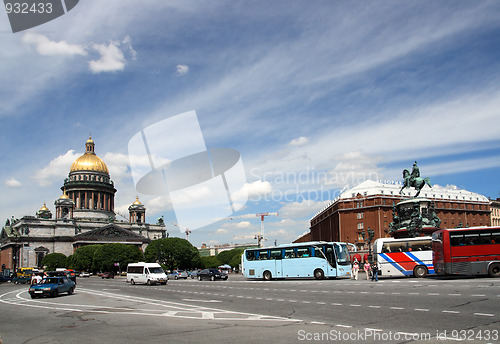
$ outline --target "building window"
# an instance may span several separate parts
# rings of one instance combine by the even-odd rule
[[[364,213],[357,213],[357,219],[363,219],[364,215]]]
[[[357,226],[358,231],[359,230],[364,228],[364,224],[362,223],[358,223]]]

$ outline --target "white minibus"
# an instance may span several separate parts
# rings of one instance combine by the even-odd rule
[[[148,285],[160,283],[166,286],[167,282],[167,277],[165,273],[161,267],[158,263],[150,263],[141,262],[137,263],[132,263],[128,264],[127,269],[127,283],[131,283],[133,285],[137,283],[144,283]]]

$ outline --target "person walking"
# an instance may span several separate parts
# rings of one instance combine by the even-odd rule
[[[363,267],[366,274],[366,279],[369,280],[370,276],[371,265],[369,265],[371,264],[367,261],[366,260]]]
[[[357,259],[356,258],[352,266],[352,274],[354,279],[357,280],[358,278],[359,264]]]
[[[378,281],[378,266],[376,261],[373,261],[371,264],[372,276],[371,280],[374,281]]]

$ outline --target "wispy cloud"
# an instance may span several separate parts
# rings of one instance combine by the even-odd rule
[[[22,187],[22,183],[16,179],[15,178],[11,178],[5,181],[5,185],[11,188],[20,188]]]
[[[119,48],[120,43],[116,42],[110,42],[107,44],[92,44],[92,48],[100,54],[100,58],[96,60],[92,60],[88,62],[89,68],[94,74],[105,72],[112,72],[121,71],[125,68],[126,60],[123,53]]]
[[[87,51],[86,51],[84,46],[75,44],[70,44],[63,40],[61,41],[52,41],[45,36],[40,34],[31,32],[28,32],[23,35],[22,41],[27,44],[34,46],[36,51],[41,55],[51,56],[55,56],[59,55],[66,56],[80,55],[82,56],[87,55]]]
[[[176,66],[176,73],[179,77],[180,76],[187,74],[189,71],[189,66],[181,64],[180,64]]]

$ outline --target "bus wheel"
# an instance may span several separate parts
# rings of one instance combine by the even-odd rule
[[[314,272],[314,277],[319,280],[320,279],[324,279],[324,274],[323,270],[319,269],[316,269]]]
[[[413,275],[418,278],[423,278],[427,276],[427,268],[423,266],[416,266],[413,271]]]
[[[491,264],[488,270],[488,275],[491,277],[500,277],[500,263],[494,263],[492,264]]]
[[[263,279],[267,281],[270,281],[272,279],[272,275],[270,271],[265,271],[263,274]]]

